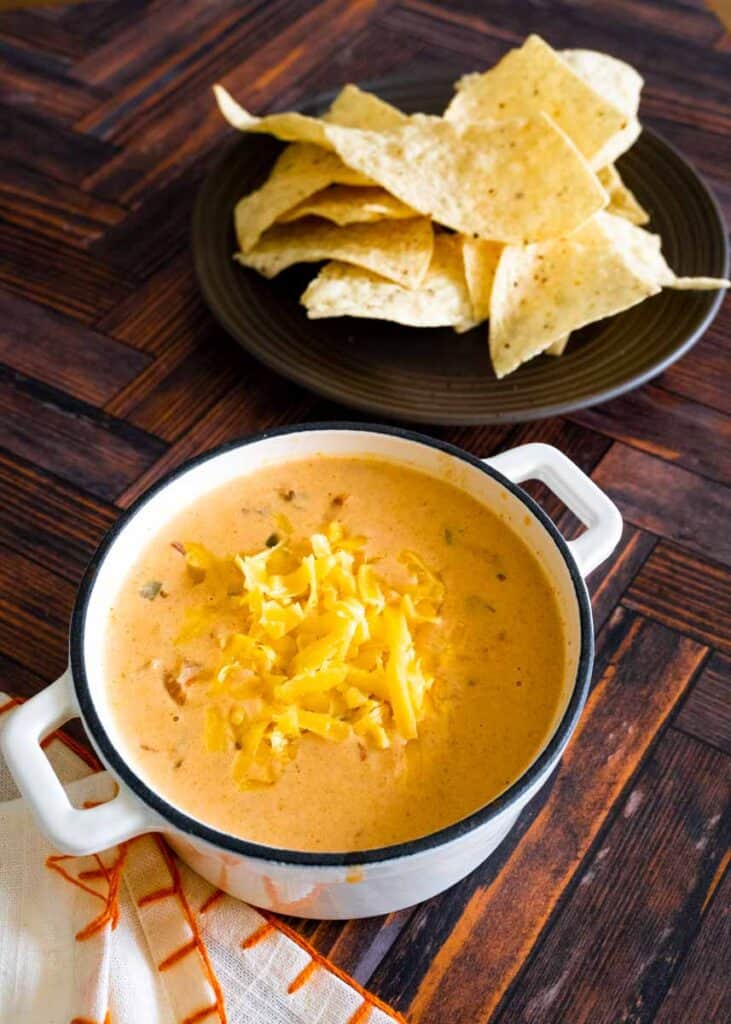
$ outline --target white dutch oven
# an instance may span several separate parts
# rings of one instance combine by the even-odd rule
[[[593,631],[590,606],[583,578],[609,556],[620,538],[622,523],[616,507],[577,466],[559,451],[543,444],[530,444],[482,461],[454,447],[399,429],[341,424],[286,427],[211,451],[173,473],[144,495],[115,526],[96,554],[83,580],[74,610],[70,638],[70,667],[60,679],[16,710],[3,730],[2,749],[18,786],[52,844],[63,852],[79,855],[100,850],[149,831],[161,831],[182,859],[209,881],[242,900],[283,913],[316,918],[352,918],[390,912],[424,900],[458,881],[496,849],[528,802],[553,772],[573,731],[586,698],[593,661]],[[376,456],[452,482],[498,512],[535,552],[553,581],[561,606],[567,633],[566,707],[543,752],[508,790],[469,817],[431,835],[391,847],[356,853],[305,853],[267,847],[221,833],[169,803],[132,769],[108,705],[103,672],[104,639],[108,613],[131,565],[164,523],[189,503],[231,481],[266,466],[315,455]],[[119,784],[119,794],[108,803],[91,809],[72,808],[39,743],[48,733],[79,714],[97,753]],[[542,509],[515,484],[528,479],[541,479],[587,527],[583,535],[567,543]]]

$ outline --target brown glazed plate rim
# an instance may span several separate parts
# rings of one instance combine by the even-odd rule
[[[539,356],[498,382],[489,363],[486,325],[459,336],[450,329],[416,329],[374,320],[338,319],[310,321],[297,299],[316,268],[295,268],[270,281],[234,263],[233,207],[238,199],[263,181],[281,145],[264,136],[238,136],[211,168],[200,189],[193,214],[192,243],[196,273],[204,299],[218,322],[243,348],[276,372],[313,392],[359,411],[403,422],[443,424],[517,423],[563,414],[603,402],[642,385],[665,370],[697,342],[716,315],[724,297],[723,291],[679,292],[668,289],[630,309],[575,332],[563,357]],[[726,226],[717,201],[700,176],[673,146],[646,127],[633,148],[617,162],[624,179],[652,215],[649,229],[660,233],[668,262],[680,276],[728,276],[729,254]],[[420,75],[388,77],[362,85],[405,110],[439,111],[451,94],[453,78]],[[321,112],[338,92],[333,90],[298,105],[304,112]]]

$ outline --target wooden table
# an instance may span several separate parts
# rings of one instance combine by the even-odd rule
[[[187,243],[191,206],[202,175],[227,133],[212,104],[209,85],[220,79],[255,112],[283,106],[338,84],[421,67],[459,72],[488,64],[532,30],[558,45],[603,48],[634,63],[646,77],[643,117],[696,163],[728,207],[731,196],[728,36],[700,0],[545,4],[350,0],[244,2],[111,0],[0,15],[2,114],[0,320],[0,675],[3,688],[30,695],[64,670],[68,616],[84,563],[120,511],[165,471],[213,445],[278,423],[352,416],[278,378],[242,353],[213,322],[197,292]],[[617,500],[627,524],[613,564],[592,579],[598,646],[594,691],[559,773],[496,855],[460,885],[414,910],[354,923],[299,923],[317,947],[413,1020],[430,1024],[628,1022],[715,1024],[730,1020],[728,907],[731,620],[730,318],[728,305],[706,336],[681,362],[639,392],[574,416],[525,425],[431,431],[482,456],[526,441],[543,440],[564,450]]]

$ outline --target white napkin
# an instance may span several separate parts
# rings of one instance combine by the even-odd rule
[[[172,1024],[386,1024],[403,1018],[338,972],[281,923],[218,891],[182,864],[158,836],[145,836],[95,857],[69,858],[59,857],[40,834],[24,802],[18,798],[7,768],[0,758],[0,1024]],[[45,748],[74,805],[109,799],[114,791],[111,778],[90,768],[79,751],[59,733]],[[0,727],[13,705],[0,693]]]

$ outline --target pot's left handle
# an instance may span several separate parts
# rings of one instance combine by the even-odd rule
[[[583,576],[587,576],[611,554],[621,537],[623,524],[620,512],[614,503],[579,467],[557,448],[541,443],[529,443],[484,460],[487,464],[500,472],[515,484],[531,479],[538,479],[548,486],[587,528],[578,538],[566,542]]]
[[[78,713],[70,669],[58,680],[11,712],[0,734],[0,745],[8,766],[20,792],[37,818],[40,827],[54,847],[64,853],[78,856],[98,852],[133,837],[160,827],[159,820],[127,790],[121,787],[117,795],[108,802],[89,809],[78,809],[72,806],[41,745],[41,740]]]

